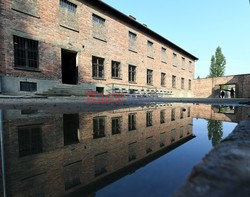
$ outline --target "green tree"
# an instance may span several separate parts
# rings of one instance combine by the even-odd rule
[[[217,47],[215,54],[216,55],[213,55],[211,59],[210,72],[209,77],[217,77],[224,76],[225,72],[226,59],[222,52],[222,51],[221,47]]]
[[[221,121],[212,120],[208,120],[207,126],[208,132],[208,136],[209,140],[211,140],[213,146],[215,146],[219,144],[222,138],[223,134],[223,126]]]

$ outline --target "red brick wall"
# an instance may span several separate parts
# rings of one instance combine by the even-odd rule
[[[79,1],[71,0],[77,4],[77,14],[78,22],[77,27],[70,23],[71,20],[66,21],[61,13],[58,1],[52,1],[46,0],[40,1],[32,0],[32,4],[25,4],[26,8],[20,8],[34,16],[30,16],[13,10],[12,1],[6,0],[2,6],[3,10],[1,18],[4,28],[3,35],[5,39],[3,46],[7,55],[6,58],[6,75],[17,76],[24,76],[32,78],[49,79],[61,81],[61,48],[77,51],[78,55],[77,59],[79,70],[79,78],[80,82],[91,83],[103,83],[108,84],[113,83],[124,84],[128,84],[128,65],[131,64],[137,66],[137,86],[143,86],[161,88],[160,81],[161,72],[166,73],[166,89],[172,90],[172,75],[177,75],[177,86],[176,90],[181,90],[181,77],[185,78],[185,89],[182,91],[192,93],[192,91],[188,91],[188,79],[193,79],[194,69],[194,61],[186,56],[186,64],[185,68],[181,68],[181,58],[183,55],[168,46],[164,45],[153,38],[138,30],[131,27],[127,24],[98,10]],[[14,60],[13,57],[13,40],[12,35],[17,35],[27,37],[35,40],[39,40],[39,66],[40,72],[34,72],[22,71],[13,69]],[[106,42],[101,41],[93,38],[93,31],[92,15],[93,13],[102,17],[106,20],[105,22]],[[92,77],[92,55],[105,58],[105,80],[94,80]],[[122,68],[122,80],[111,79],[111,60],[120,61]],[[128,50],[129,46],[128,31],[131,31],[137,34],[137,54]],[[154,59],[147,57],[147,40],[154,42]],[[146,81],[146,73],[147,69],[153,69],[153,86],[147,86]],[[161,63],[161,47],[167,48],[167,63]],[[177,55],[179,63],[177,67],[172,66],[172,55],[174,51]],[[73,31],[60,26],[65,25],[80,32]],[[192,61],[192,67],[189,72],[188,65],[189,61]]]
[[[202,98],[214,97],[218,97],[219,96],[214,94],[216,93],[214,91],[216,86],[222,85],[225,84],[235,84],[236,86],[236,97],[241,98],[250,98],[250,85],[249,87],[250,81],[250,74],[246,74],[244,75],[235,75],[222,77],[214,78],[198,79],[194,80],[194,93],[195,97]]]

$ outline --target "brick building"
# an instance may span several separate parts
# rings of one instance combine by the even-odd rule
[[[193,97],[192,89],[196,57],[151,30],[145,25],[138,23],[134,17],[125,15],[101,1],[95,0],[59,0],[53,1],[45,0],[41,1],[35,0],[5,0],[0,2],[0,58],[1,92],[8,94],[24,94],[45,92],[49,89],[55,91],[59,88],[83,91],[84,89],[107,93],[122,92],[160,92],[170,96],[183,97]]]

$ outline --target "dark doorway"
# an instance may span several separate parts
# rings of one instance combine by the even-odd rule
[[[78,133],[79,131],[79,114],[63,114],[63,122],[64,140],[64,146],[70,145],[73,144],[79,143]]]
[[[77,53],[72,51],[67,51],[62,49],[61,53],[62,67],[62,83],[67,84],[77,84],[78,82],[78,69],[76,65],[76,57]]]

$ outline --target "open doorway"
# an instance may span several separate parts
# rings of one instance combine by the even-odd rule
[[[237,98],[237,96],[236,91],[237,93],[236,85],[234,84],[223,84],[221,85],[220,86],[220,98]]]
[[[64,50],[62,49],[61,53],[62,75],[62,83],[67,84],[77,84],[78,82],[78,70],[76,64],[76,58],[77,54],[76,52]]]

